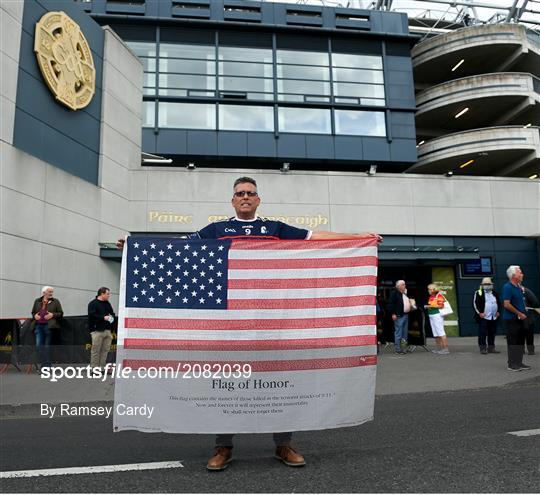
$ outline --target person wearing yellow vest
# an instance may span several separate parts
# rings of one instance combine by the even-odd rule
[[[473,308],[475,312],[475,318],[479,326],[478,338],[478,342],[481,354],[485,354],[492,353],[496,354],[501,353],[495,349],[495,338],[500,312],[501,304],[497,292],[493,290],[493,283],[490,277],[483,278],[479,288],[475,293],[473,299]]]

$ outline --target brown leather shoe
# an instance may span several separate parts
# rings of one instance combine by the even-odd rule
[[[207,469],[213,471],[217,471],[224,470],[232,460],[232,448],[228,447],[216,447],[214,454],[208,461],[207,465]]]
[[[303,466],[306,464],[304,457],[300,454],[296,452],[293,448],[288,445],[278,446],[277,445],[274,457],[280,460],[288,466],[294,467],[298,467]]]

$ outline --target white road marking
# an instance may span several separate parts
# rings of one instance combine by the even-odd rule
[[[156,462],[112,465],[58,468],[20,471],[12,471],[0,472],[0,479],[7,478],[65,475],[86,474],[143,470],[169,469],[174,468],[183,468],[182,461],[168,461],[164,462]]]
[[[518,436],[529,436],[540,435],[540,429],[534,429],[530,430],[525,430],[519,431],[509,432],[507,433],[513,435]]]

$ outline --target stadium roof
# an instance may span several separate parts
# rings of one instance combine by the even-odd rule
[[[340,7],[364,9],[372,9],[406,13],[409,17],[410,32],[427,37],[470,25],[490,23],[513,22],[518,22],[530,29],[540,33],[540,0],[397,0],[274,0],[284,3],[292,3],[304,5],[320,5],[330,7]]]

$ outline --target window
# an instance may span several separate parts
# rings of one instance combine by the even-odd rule
[[[348,110],[339,110],[335,109],[335,130],[336,134],[349,135],[377,136],[386,137],[385,116],[383,112],[376,112]]]
[[[142,119],[143,123],[143,127],[154,127],[155,123],[155,102],[151,101],[144,101],[143,104],[143,114]]]
[[[382,61],[382,57],[378,55],[352,54],[337,53],[332,53],[332,63],[333,67],[341,67],[362,68],[376,70],[383,70]]]
[[[268,48],[262,48],[242,46],[220,46],[218,68],[220,76],[219,83],[220,96],[226,98],[233,98],[268,100],[273,99],[274,86],[273,81],[272,49]]]
[[[238,76],[265,77],[273,78],[273,68],[272,64],[262,64],[247,62],[219,62],[219,75]]]
[[[215,104],[175,103],[161,102],[159,105],[159,127],[168,128],[205,129],[215,129],[216,125],[215,112]]]
[[[329,57],[327,52],[298,51],[294,50],[284,50],[278,49],[276,55],[278,64],[298,64],[305,65],[324,66],[329,67]]]
[[[215,49],[214,45],[194,44],[183,44],[161,43],[160,48],[159,71],[159,87],[160,95],[165,96],[187,97],[192,96],[214,96],[216,63],[215,58]],[[195,94],[197,90],[201,94]]]
[[[382,52],[378,43],[379,50],[372,49],[362,41],[332,39],[332,46],[337,52],[328,52],[329,40],[323,37],[299,36],[277,34],[275,60],[270,33],[250,32],[246,34],[225,30],[195,29],[186,34],[183,30],[162,28],[160,46],[153,41],[127,41],[130,47],[142,61],[144,69],[143,94],[148,101],[143,102],[143,126],[188,129],[211,129],[247,131],[274,132],[276,126],[283,133],[332,134],[366,136],[386,136],[385,113],[380,108],[366,109],[360,106],[384,107],[386,103]],[[160,97],[189,99],[193,102],[153,101]],[[276,97],[280,105],[301,105],[274,107]],[[194,98],[200,98],[200,103],[194,103]],[[158,119],[155,123],[156,104]],[[219,46],[214,45],[217,38]]]
[[[355,97],[378,98],[384,98],[384,86],[380,85],[359,84],[349,83],[334,83],[334,92],[335,96]]]
[[[274,131],[274,116],[273,107],[269,106],[265,107],[261,107],[244,105],[219,105],[219,128],[223,130],[265,131],[270,132]]]
[[[156,80],[155,79],[155,73],[147,73],[145,72],[143,76],[143,86],[145,87],[149,87],[153,88],[155,85]]]
[[[333,77],[334,81],[341,82],[365,83],[378,84],[382,84],[384,83],[382,71],[376,71],[363,69],[335,68],[333,68]]]
[[[183,97],[187,97],[188,95],[188,90],[186,89],[178,89],[160,88],[159,91],[160,96],[170,96]]]
[[[306,97],[304,96],[306,95],[297,94],[299,95],[291,94],[280,94],[278,98],[282,101],[295,102],[304,102]]]
[[[127,41],[126,41],[126,43],[129,47],[139,58],[144,57],[151,57],[156,58],[156,43],[152,42]]]
[[[327,134],[331,134],[331,122],[330,109],[281,107],[280,106],[278,115],[279,117],[279,128],[281,132],[304,133]]]
[[[156,66],[156,44],[153,42],[131,41],[127,41],[126,43],[134,53],[138,56],[142,63],[144,72],[143,93],[145,95],[154,95],[155,91],[156,77],[155,78]]]
[[[345,53],[332,53],[333,92],[336,103],[350,103],[352,98],[356,100],[356,104],[369,105],[384,106],[385,102],[384,79],[382,67],[382,57],[378,55],[357,54]]]
[[[237,61],[244,62],[271,63],[273,62],[271,49],[263,48],[255,48],[231,46],[219,46],[219,60]]]
[[[277,78],[282,78],[320,80],[328,81],[330,79],[329,74],[329,70],[327,67],[305,66],[299,66],[282,64],[277,66]]]
[[[159,77],[159,82],[160,88],[196,89],[197,90],[211,90],[215,89],[215,78],[213,77],[193,75],[169,74],[165,74],[161,73]]]
[[[277,49],[277,83],[278,99],[284,101],[307,101],[307,95],[318,97],[320,102],[325,96],[330,96],[330,89],[329,56],[327,52],[304,51],[283,49]]]
[[[215,47],[211,45],[183,44],[161,43],[160,46],[160,57],[167,58],[185,58],[190,59],[215,60]]]
[[[285,79],[283,80],[278,80],[278,93],[284,93],[318,95],[330,95],[330,84],[327,82],[311,81],[295,80]]]
[[[219,84],[220,90],[261,92],[272,93],[273,89],[273,79],[252,78],[232,77],[219,77]]]
[[[211,75],[215,74],[215,62],[206,60],[180,59],[174,59],[160,58],[160,72],[180,73],[203,74]]]
[[[156,59],[154,58],[147,58],[139,57],[139,58],[143,65],[143,70],[146,72],[155,72],[156,68]]]

